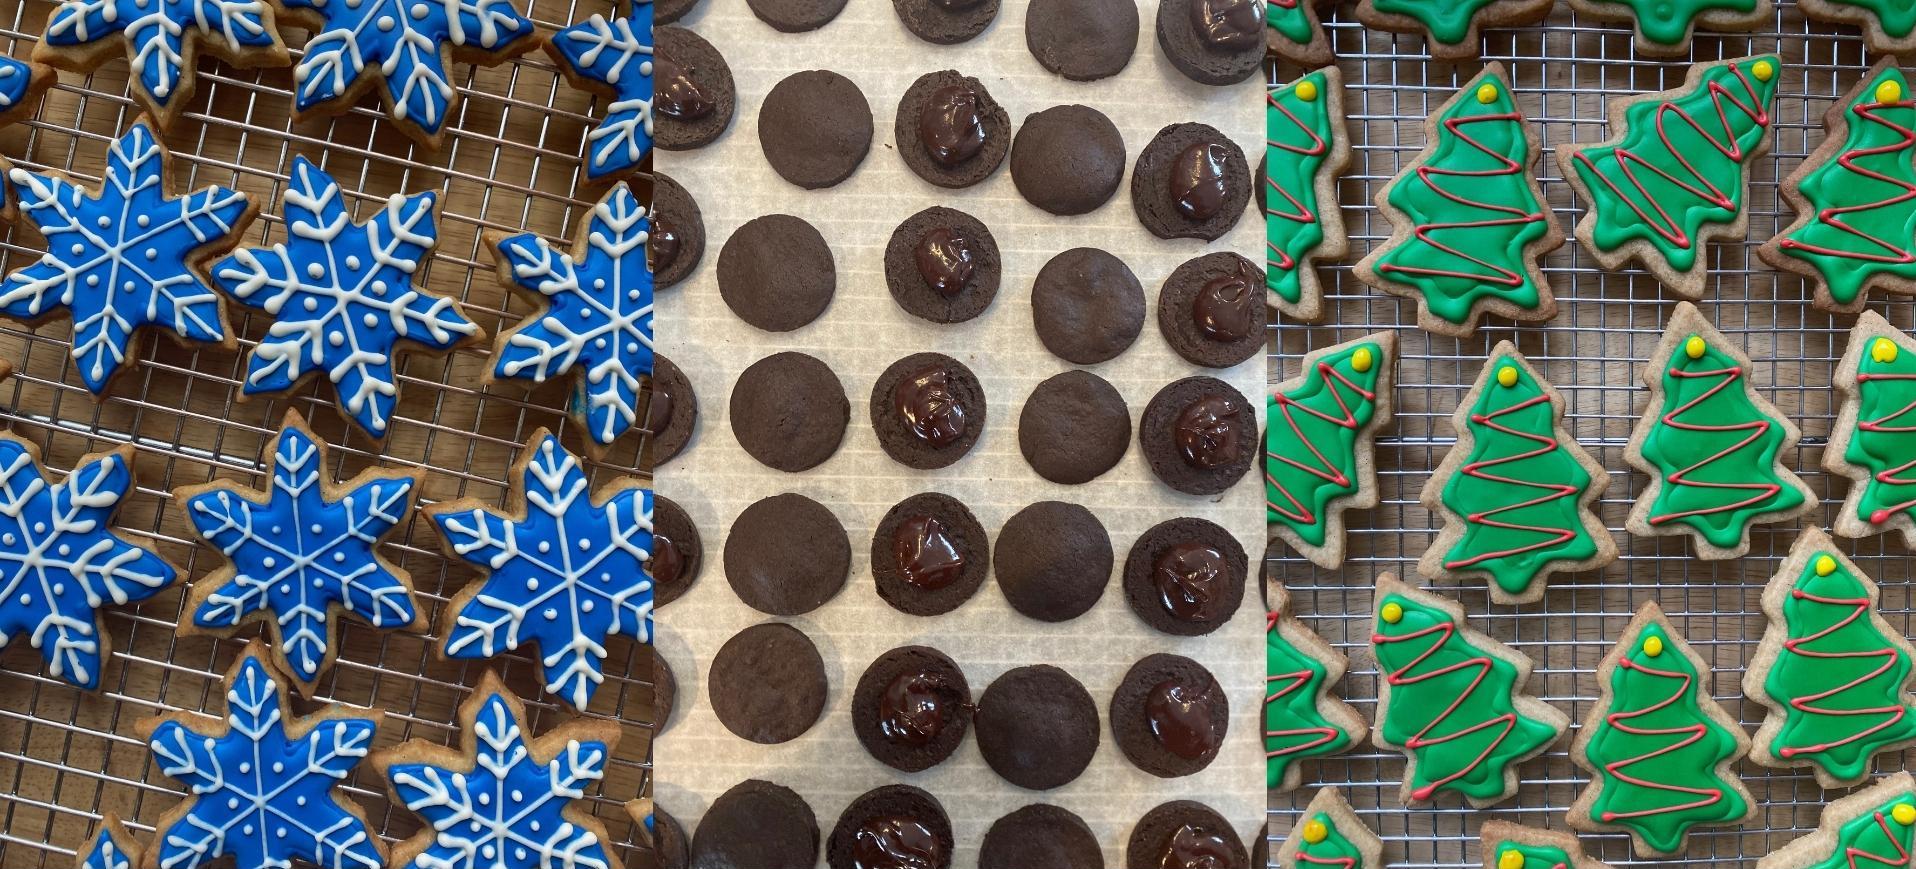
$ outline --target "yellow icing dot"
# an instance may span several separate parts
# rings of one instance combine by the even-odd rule
[[[1875,92],[1876,102],[1886,104],[1899,102],[1903,97],[1901,85],[1893,80],[1881,82]]]
[[[1494,84],[1486,83],[1479,87],[1476,93],[1476,97],[1479,102],[1483,104],[1489,104],[1495,102],[1498,97],[1498,90]]]
[[[1373,364],[1373,354],[1369,348],[1359,348],[1352,355],[1351,362],[1352,368],[1359,373],[1367,372]]]
[[[1502,851],[1498,860],[1498,869],[1524,869],[1527,860],[1522,853],[1514,848]]]
[[[1685,343],[1684,349],[1687,356],[1692,359],[1700,359],[1706,351],[1707,345],[1703,338],[1699,336],[1690,336]]]
[[[1752,73],[1758,80],[1767,82],[1772,79],[1775,73],[1775,67],[1770,61],[1766,60],[1756,62],[1752,69]]]
[[[1899,349],[1895,342],[1887,338],[1879,338],[1872,344],[1871,353],[1872,357],[1876,362],[1885,364],[1893,362],[1898,358]]]
[[[1898,823],[1906,826],[1916,824],[1916,806],[1909,803],[1899,803],[1891,808],[1891,816]]]
[[[1509,366],[1504,366],[1497,372],[1497,380],[1499,384],[1505,387],[1513,387],[1517,384],[1519,377],[1517,370],[1513,367]]]
[[[1298,98],[1306,102],[1311,102],[1316,100],[1318,96],[1318,88],[1315,82],[1311,81],[1304,81],[1297,84],[1294,91]]]
[[[1391,602],[1384,605],[1381,610],[1380,616],[1386,623],[1395,624],[1402,620],[1404,614],[1403,607],[1399,604],[1395,602]]]
[[[1657,657],[1661,655],[1664,650],[1664,645],[1663,640],[1659,637],[1653,636],[1646,639],[1643,644],[1643,648],[1644,654],[1650,657]]]
[[[1819,576],[1828,576],[1835,572],[1837,565],[1834,559],[1827,555],[1821,555],[1816,559],[1814,567],[1815,573]]]
[[[1306,823],[1303,828],[1302,836],[1305,842],[1311,844],[1317,844],[1323,842],[1328,836],[1328,830],[1325,824],[1320,821],[1313,820]]]

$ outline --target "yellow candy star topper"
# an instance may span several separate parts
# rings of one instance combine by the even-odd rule
[[[1899,803],[1891,808],[1891,816],[1896,823],[1908,826],[1916,823],[1916,806],[1909,803]]]
[[[1497,862],[1498,869],[1524,869],[1527,861],[1521,852],[1513,848],[1502,851]]]
[[[1875,92],[1876,102],[1883,104],[1892,104],[1901,101],[1903,95],[1901,85],[1893,79],[1880,83]]]
[[[1879,338],[1871,345],[1871,355],[1875,362],[1886,364],[1896,361],[1899,354],[1899,348],[1895,342],[1887,338]]]
[[[1815,559],[1814,569],[1817,576],[1828,576],[1835,572],[1837,565],[1836,561],[1828,555],[1820,555]]]
[[[1644,641],[1643,646],[1644,655],[1651,657],[1658,657],[1664,652],[1664,643],[1661,637],[1651,636]]]
[[[1511,366],[1505,366],[1500,368],[1497,374],[1497,380],[1499,384],[1506,388],[1513,387],[1517,384],[1519,377],[1517,370]]]
[[[1357,348],[1351,359],[1352,368],[1359,373],[1368,372],[1372,366],[1374,361],[1372,351],[1367,347]]]
[[[1684,346],[1685,354],[1692,359],[1700,359],[1705,353],[1707,349],[1707,345],[1702,337],[1693,335],[1687,339]]]
[[[1498,97],[1498,89],[1494,84],[1486,83],[1479,87],[1476,93],[1476,97],[1479,102],[1483,104],[1489,104],[1495,102]]]
[[[1775,76],[1775,66],[1768,60],[1760,60],[1752,67],[1752,74],[1760,81],[1768,82]]]
[[[1317,820],[1311,820],[1303,826],[1302,836],[1305,842],[1311,844],[1317,844],[1323,842],[1328,836],[1328,830],[1325,824]]]
[[[1294,91],[1298,98],[1306,102],[1312,102],[1316,100],[1318,96],[1318,88],[1315,82],[1311,81],[1302,81],[1296,85]]]
[[[1380,612],[1380,616],[1385,623],[1394,624],[1399,623],[1403,617],[1404,613],[1403,607],[1398,602],[1389,602],[1384,605]]]

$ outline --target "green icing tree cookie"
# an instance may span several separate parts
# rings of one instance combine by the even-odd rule
[[[1344,120],[1342,74],[1330,66],[1267,93],[1266,116],[1267,135],[1262,196],[1267,240],[1267,286],[1273,306],[1294,320],[1314,322],[1324,317],[1321,280],[1315,269],[1316,260],[1340,260],[1349,249],[1341,211],[1335,197],[1337,179],[1347,170],[1351,154]]]
[[[1916,48],[1916,4],[1906,0],[1797,0],[1797,6],[1808,17],[1821,21],[1860,26],[1871,52],[1881,54],[1908,52]]]
[[[1271,538],[1283,541],[1321,567],[1334,568],[1342,563],[1346,549],[1342,516],[1344,509],[1374,507],[1378,497],[1372,445],[1375,430],[1389,420],[1396,355],[1395,333],[1383,332],[1305,355],[1300,376],[1279,384],[1268,401],[1264,464],[1268,527]]]
[[[1274,856],[1273,863],[1285,869],[1384,869],[1381,840],[1354,813],[1340,791],[1334,787],[1327,787],[1320,790],[1305,809],[1297,825]]]
[[[1460,60],[1479,57],[1481,45],[1479,31],[1482,26],[1513,27],[1536,23],[1548,16],[1555,0],[1362,0],[1357,9],[1358,20],[1370,27],[1400,33],[1422,33],[1428,50],[1437,59]]]
[[[1344,675],[1347,665],[1345,657],[1288,613],[1289,593],[1275,582],[1268,587],[1273,610],[1267,613],[1267,690],[1264,700],[1263,737],[1267,760],[1267,790],[1291,791],[1302,783],[1301,760],[1334,755],[1351,749],[1368,728],[1363,718],[1349,705],[1329,692]]]
[[[1794,838],[1757,862],[1757,869],[1887,869],[1910,866],[1916,847],[1916,782],[1907,771],[1885,777],[1873,785],[1830,803],[1824,808],[1817,830]]]
[[[1267,47],[1282,58],[1296,64],[1307,67],[1323,66],[1333,59],[1328,37],[1319,20],[1316,0],[1266,0]]]
[[[1629,20],[1634,22],[1636,51],[1647,55],[1668,57],[1686,54],[1696,29],[1716,31],[1750,31],[1774,20],[1772,0],[1569,0],[1570,6],[1579,13],[1603,20]]]
[[[1857,539],[1888,531],[1900,531],[1907,546],[1916,547],[1916,463],[1916,341],[1873,311],[1866,311],[1855,321],[1847,351],[1838,366],[1834,381],[1843,399],[1831,438],[1823,453],[1823,466],[1832,473],[1849,478],[1852,484],[1833,524],[1837,534]]]
[[[1484,821],[1481,833],[1481,851],[1484,869],[1612,869],[1608,865],[1589,857],[1583,850],[1575,835],[1565,832],[1527,827],[1501,820]]]

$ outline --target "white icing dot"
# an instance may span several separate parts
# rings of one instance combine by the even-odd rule
[[[549,608],[544,611],[544,617],[549,621],[556,621],[558,617],[557,609]]]
[[[292,592],[292,587],[290,583],[282,583],[279,587],[280,592],[289,596]]]
[[[383,280],[376,279],[370,283],[369,287],[372,293],[376,295],[383,295],[386,291],[388,287],[387,283]]]
[[[249,823],[242,825],[241,829],[243,834],[247,836],[253,835],[255,828],[253,824]]]
[[[302,795],[297,797],[295,801],[298,806],[303,806],[307,805],[307,797]]]
[[[316,311],[319,306],[317,298],[309,296],[304,299],[302,304],[305,310],[309,312]]]
[[[100,215],[96,220],[96,224],[101,228],[107,228],[111,223],[111,218],[106,215]]]
[[[379,319],[376,314],[369,312],[363,316],[362,321],[367,328],[373,328],[378,325]]]
[[[327,339],[329,344],[336,347],[343,345],[345,340],[343,332],[333,331],[328,334]]]
[[[594,606],[594,602],[590,600],[585,600],[580,603],[581,612],[588,613],[593,612]]]
[[[534,832],[539,832],[542,825],[540,821],[534,820],[529,823],[530,829]]]
[[[22,606],[26,606],[31,604],[33,599],[29,593],[23,593],[17,598]]]
[[[247,774],[251,772],[252,767],[250,762],[246,761],[242,761],[238,767],[240,774]]]
[[[3,535],[0,535],[0,542],[10,546],[16,542],[17,538],[12,532],[8,532]]]
[[[481,792],[478,796],[478,801],[479,805],[484,806],[490,805],[491,799],[490,794]]]
[[[475,820],[470,823],[470,830],[475,833],[482,830],[483,828],[480,822]]]
[[[276,558],[272,556],[267,556],[263,558],[263,565],[268,568],[276,567],[277,562]]]
[[[276,828],[275,834],[277,838],[283,839],[287,837],[288,831],[286,827],[282,826]]]
[[[381,32],[390,32],[396,25],[396,21],[390,16],[382,15],[376,21],[375,25]]]
[[[596,289],[603,289],[606,284],[606,280],[602,277],[593,279],[593,287]]]
[[[52,586],[51,591],[54,596],[59,596],[64,595],[65,590],[64,583],[56,583]]]
[[[310,278],[317,279],[322,278],[325,273],[324,267],[318,263],[310,263],[307,267],[307,272]]]
[[[529,855],[527,850],[523,847],[517,847],[515,850],[515,858],[521,861],[525,861]]]
[[[356,256],[352,255],[348,255],[345,260],[345,265],[350,270],[359,270],[362,261]]]
[[[550,551],[551,547],[551,541],[538,541],[537,548],[540,553],[546,553]]]
[[[536,578],[529,578],[526,582],[527,591],[536,591],[539,587],[540,583]]]
[[[342,552],[334,552],[334,562],[344,562],[346,559],[346,555]]]
[[[80,243],[76,243],[71,246],[71,252],[73,256],[78,256],[84,253],[85,249],[84,245]]]
[[[494,859],[496,855],[496,848],[491,844],[487,844],[481,847],[481,854],[485,859],[489,861]]]
[[[598,349],[604,349],[608,343],[605,337],[601,336],[594,340],[594,346]]]
[[[514,788],[510,793],[510,797],[513,802],[522,802],[524,798],[522,790]]]
[[[71,548],[69,544],[63,543],[57,547],[58,554],[65,557],[71,553]]]
[[[423,20],[430,14],[430,10],[427,4],[423,3],[416,3],[411,8],[411,13],[414,18],[419,20]]]
[[[639,346],[637,342],[629,342],[626,349],[628,353],[637,353],[639,350]]]
[[[97,287],[100,283],[101,280],[98,274],[88,274],[85,280],[87,285],[90,287]]]
[[[140,227],[144,228],[149,226],[151,222],[151,216],[144,214],[136,216],[136,224]]]
[[[641,298],[641,292],[636,289],[628,291],[628,300],[637,301]]]
[[[589,538],[581,538],[578,544],[578,548],[582,551],[589,551],[591,547],[591,542]]]
[[[237,809],[240,804],[238,797],[230,797],[227,803],[228,809]]]
[[[47,529],[46,523],[43,521],[36,521],[33,526],[32,530],[36,533],[45,533]]]
[[[131,293],[135,291],[135,283],[131,280],[125,280],[122,285],[122,290],[127,293]]]
[[[158,256],[158,252],[157,248],[148,248],[145,252],[145,258],[149,261],[155,261]]]
[[[321,577],[316,577],[311,581],[314,588],[324,588],[324,581]]]
[[[271,768],[274,773],[283,773],[284,769],[284,762],[276,761],[272,764]]]

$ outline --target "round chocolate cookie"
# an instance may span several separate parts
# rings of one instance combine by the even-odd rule
[[[1037,475],[1051,482],[1070,485],[1089,482],[1114,467],[1124,456],[1131,438],[1131,419],[1122,395],[1104,379],[1088,371],[1073,369],[1046,379],[1034,389],[1020,413],[1018,433],[1020,450]]]
[[[736,110],[737,94],[731,72],[722,55],[706,40],[686,28],[675,26],[661,26],[655,30],[654,77],[655,89],[654,112],[654,144],[661,149],[683,151],[702,147],[716,140],[729,126]]]
[[[943,45],[957,44],[972,39],[989,27],[999,11],[999,0],[893,0],[894,10],[905,27],[916,36],[928,42]]]
[[[857,739],[876,760],[901,771],[918,772],[944,762],[962,743],[974,713],[970,688],[961,670],[951,659],[935,649],[922,646],[906,646],[890,650],[874,661],[860,678],[852,697],[852,726]]]
[[[1159,631],[1178,636],[1197,636],[1211,633],[1231,619],[1242,603],[1249,570],[1246,551],[1226,529],[1204,519],[1185,517],[1161,522],[1140,536],[1129,551],[1122,578],[1128,605],[1144,622]]]
[[[967,454],[985,428],[987,408],[984,391],[971,370],[951,357],[936,353],[917,353],[895,362],[875,380],[869,406],[871,421],[881,447],[897,462],[913,468],[928,470],[947,467]]]
[[[747,4],[758,18],[777,30],[788,33],[798,33],[817,29],[832,21],[842,10],[846,4],[846,0],[747,0]]]
[[[1039,271],[1031,291],[1032,316],[1039,338],[1049,351],[1068,362],[1083,365],[1097,364],[1119,356],[1134,343],[1141,332],[1147,309],[1141,284],[1124,262],[1108,252],[1093,248],[1073,248],[1051,258]]]
[[[1047,869],[1104,869],[1103,851],[1095,835],[1079,816],[1063,808],[1045,804],[1031,804],[1012,812],[996,820],[986,833],[980,848],[979,869],[1031,869],[1038,866]]]
[[[829,869],[950,869],[955,846],[949,817],[936,798],[919,788],[897,784],[878,787],[858,797],[844,810],[827,842],[826,852]]]
[[[1034,790],[1058,788],[1076,779],[1089,765],[1098,747],[1100,730],[1096,702],[1077,680],[1058,667],[1037,665],[1009,670],[992,683],[980,699],[973,719],[979,748],[987,764],[1008,783]]]
[[[1011,171],[1014,184],[1026,201],[1050,213],[1065,216],[1085,214],[1105,204],[1117,190],[1126,167],[1125,146],[1118,128],[1100,111],[1076,104],[1051,107],[1028,116],[1017,132],[1011,150]]]
[[[652,809],[652,820],[651,841],[659,869],[687,869],[690,865],[690,843],[682,827],[676,819],[655,805]]]
[[[654,610],[661,608],[683,595],[696,581],[702,562],[702,541],[696,526],[683,508],[667,497],[654,494],[653,549],[646,568],[654,583]]]
[[[1033,0],[1028,9],[1025,22],[1025,38],[1028,50],[1044,69],[1072,80],[1089,81],[1116,75],[1127,66],[1137,45],[1140,26],[1138,10],[1132,0]]]
[[[1159,238],[1218,239],[1233,228],[1245,212],[1253,184],[1243,150],[1213,127],[1197,123],[1182,123],[1163,127],[1139,155],[1131,177],[1130,190],[1134,212],[1143,226]]]
[[[692,865],[698,869],[813,869],[817,862],[820,834],[816,817],[804,799],[786,787],[759,780],[748,780],[738,784],[713,801],[701,821],[692,842]]]
[[[649,440],[653,468],[664,464],[681,453],[691,439],[698,416],[697,398],[690,381],[678,367],[663,355],[654,355],[654,372],[647,381],[648,403],[643,429],[651,434]]]
[[[1160,390],[1147,405],[1139,426],[1140,446],[1153,472],[1170,488],[1192,495],[1212,495],[1226,490],[1244,476],[1258,455],[1257,434],[1253,408],[1240,392],[1227,383],[1214,378],[1199,376],[1178,380]]]
[[[733,433],[746,452],[769,467],[790,472],[804,471],[825,461],[838,450],[849,421],[849,401],[836,375],[821,361],[805,354],[787,351],[763,358],[741,373],[730,396],[729,413]]]
[[[1269,840],[1266,835],[1260,834],[1254,841],[1251,850],[1251,864],[1254,869],[1270,869],[1271,866]]]
[[[762,102],[758,119],[759,141],[769,163],[780,176],[803,189],[815,189],[834,186],[852,175],[869,151],[874,132],[873,117],[867,100],[856,84],[844,76],[828,70],[809,70],[792,74],[773,86]],[[808,2],[812,0],[760,0],[764,2]]]
[[[963,189],[987,179],[1003,161],[1012,143],[1012,128],[1008,115],[978,80],[948,69],[924,74],[916,80],[900,99],[895,121],[895,139],[901,158],[912,171],[935,186]],[[894,0],[901,9],[908,3],[936,7],[944,0]],[[973,0],[980,6],[988,4],[995,10],[998,0]]]
[[[1211,673],[1196,661],[1176,655],[1155,654],[1142,659],[1130,668],[1113,695],[1109,712],[1112,732],[1121,751],[1139,768],[1158,777],[1171,778],[1191,775],[1207,767],[1216,757],[1228,731],[1229,698]]]
[[[657,733],[662,733],[668,728],[672,721],[671,715],[676,707],[678,684],[674,673],[665,657],[653,647],[652,660],[652,683],[654,690],[653,708]]]
[[[1199,803],[1181,800],[1162,804],[1146,814],[1132,831],[1126,847],[1126,869],[1249,869],[1249,856],[1231,825],[1213,810]]]
[[[1253,262],[1233,252],[1213,252],[1188,260],[1173,271],[1159,291],[1158,325],[1168,344],[1182,357],[1196,364],[1216,368],[1232,367],[1263,352],[1266,344],[1266,312],[1263,273]]]
[[[700,209],[688,191],[668,176],[654,171],[653,208],[647,245],[648,263],[653,272],[656,290],[664,290],[677,284],[690,275],[702,258],[705,247],[705,230]]]
[[[993,556],[998,585],[1012,607],[1028,617],[1047,622],[1064,622],[1086,613],[1103,594],[1114,561],[1109,535],[1096,517],[1081,505],[1048,500],[1025,507],[1007,521],[998,534]]]
[[[742,511],[732,524],[724,545],[724,570],[729,584],[744,603],[762,612],[777,616],[796,616],[813,611],[836,595],[848,579],[851,554],[849,539],[838,519],[823,505],[798,493],[784,493],[759,500]]]
[[[717,279],[722,299],[735,315],[752,326],[771,332],[789,332],[809,324],[822,314],[835,293],[836,275],[834,255],[820,232],[804,219],[785,214],[760,215],[740,226],[722,245],[717,265]]]
[[[876,526],[869,552],[878,595],[894,608],[909,615],[932,616],[950,612],[971,598],[989,574],[990,553],[986,531],[972,513],[958,500],[942,493],[928,492],[910,496],[892,507]]]
[[[805,733],[821,718],[827,699],[828,687],[823,661],[814,643],[797,629],[783,623],[771,622],[751,626],[729,639],[713,657],[708,682],[708,695],[714,715],[732,733],[751,742],[769,745],[786,743]]]
[[[1193,81],[1209,85],[1228,85],[1244,81],[1260,69],[1265,49],[1265,16],[1262,5],[1254,0],[1160,0],[1156,20],[1156,38],[1160,49],[1171,65]]]
[[[658,0],[654,5],[654,26],[673,24],[682,19],[696,8],[702,0]]]
[[[892,233],[884,255],[886,282],[895,301],[908,313],[934,323],[956,323],[973,319],[991,305],[999,288],[1002,267],[998,247],[987,226],[967,213],[935,205],[908,218]]]

